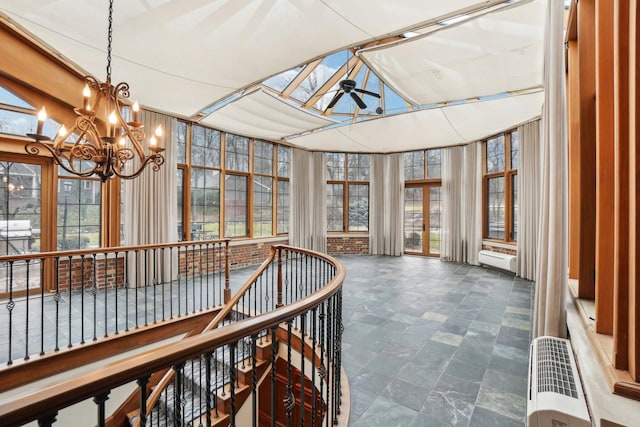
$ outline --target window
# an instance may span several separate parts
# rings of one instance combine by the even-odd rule
[[[253,189],[253,237],[269,236],[273,234],[273,169],[274,149],[273,144],[257,140],[254,144],[254,166]]]
[[[218,131],[193,124],[192,129],[191,147],[190,218],[190,226],[189,235],[190,240],[201,240],[216,239],[220,237],[220,172],[221,146],[221,135]]]
[[[513,242],[517,240],[518,217],[517,170],[519,163],[519,143],[517,131],[513,131],[487,140],[484,145],[484,187],[485,191],[484,200],[484,238]]]
[[[57,233],[58,250],[65,250],[96,248],[101,246],[101,192],[102,186],[100,180],[88,178],[78,179],[76,175],[71,175],[59,166],[58,172]]]
[[[290,161],[291,149],[288,147],[279,145],[277,152],[277,209],[276,214],[277,230],[277,234],[281,234],[288,233],[289,217],[289,189]]]
[[[370,155],[364,154],[326,153],[327,169],[327,231],[368,231],[369,219],[369,193]],[[345,213],[344,206],[349,206]]]

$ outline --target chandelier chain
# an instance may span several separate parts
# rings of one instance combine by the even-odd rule
[[[108,36],[107,59],[107,65],[106,69],[107,77],[107,82],[111,83],[111,59],[112,41],[113,13],[113,0],[110,0],[109,3],[108,26]]]

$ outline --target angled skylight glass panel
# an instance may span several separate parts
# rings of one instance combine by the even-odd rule
[[[295,78],[306,66],[299,66],[292,69],[285,71],[274,76],[262,82],[262,84],[278,92],[282,92]]]
[[[5,88],[0,86],[0,104],[33,110],[35,108],[22,99],[12,93]]]
[[[291,94],[291,97],[304,103],[324,85],[353,55],[349,50],[334,53],[324,58],[320,64],[316,67],[310,73]]]
[[[385,84],[383,94],[384,92],[384,114],[396,114],[409,111],[405,100],[404,100],[390,88]]]
[[[529,2],[514,3],[500,9],[476,16],[464,22],[445,26],[436,31],[384,46],[361,50],[358,54],[372,70],[401,96],[416,105],[453,101],[529,88],[540,87],[543,81],[544,34],[547,0],[534,0]]]

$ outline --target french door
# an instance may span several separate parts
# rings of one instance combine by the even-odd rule
[[[439,256],[440,252],[441,232],[440,211],[441,213],[441,188],[439,183],[437,184],[407,184],[405,188],[404,215],[404,247],[405,253],[428,256]]]

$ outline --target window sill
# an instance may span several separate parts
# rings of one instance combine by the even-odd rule
[[[231,246],[229,247],[240,246],[255,244],[276,243],[283,242],[288,242],[289,238],[288,235],[281,235],[279,236],[274,236],[255,238],[243,238],[231,239],[229,244]]]
[[[351,238],[369,237],[369,233],[367,232],[327,232],[327,238],[333,238],[331,237],[342,238],[346,238],[353,237]]]
[[[634,425],[637,421],[637,415],[640,411],[640,383],[633,382],[628,372],[614,368],[609,356],[612,352],[613,338],[608,335],[595,333],[594,308],[593,301],[577,299],[577,281],[569,279],[569,300],[567,306],[567,325],[574,351],[581,374],[583,384],[595,426],[608,425],[612,422],[621,425]]]

